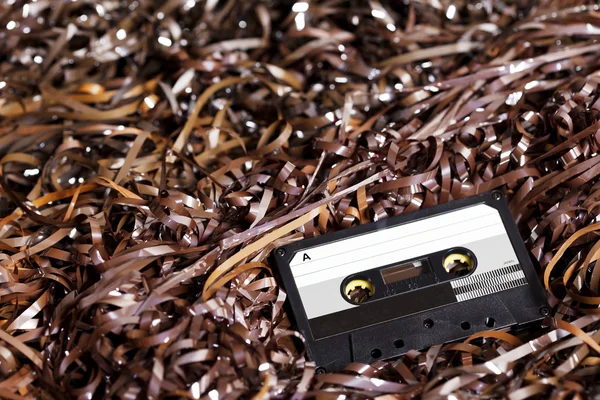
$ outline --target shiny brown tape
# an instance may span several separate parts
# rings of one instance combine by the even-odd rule
[[[600,305],[600,157],[600,7],[587,2],[414,1],[407,4],[386,0],[334,1],[90,1],[8,0],[0,4],[0,395],[8,399],[176,398],[199,399],[267,398],[320,399],[367,398],[385,399],[436,398],[583,399],[598,396]],[[458,343],[438,344],[391,361],[349,365],[341,371],[323,374],[306,358],[301,335],[293,329],[283,309],[286,295],[268,264],[269,253],[278,246],[492,190],[504,190],[525,243],[537,261],[553,312],[545,322],[521,331],[485,331]]]

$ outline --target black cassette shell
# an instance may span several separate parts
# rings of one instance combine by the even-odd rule
[[[272,264],[288,295],[286,310],[305,339],[308,357],[327,371],[335,371],[352,362],[367,363],[399,356],[411,349],[422,349],[435,344],[459,340],[486,329],[512,327],[539,321],[547,314],[546,296],[502,193],[494,191],[317,237],[289,244],[273,251]],[[431,246],[434,251],[418,254],[381,265],[377,264],[347,273],[343,262],[336,269],[330,266],[342,258],[339,254],[322,256],[322,271],[316,267],[314,249],[344,248],[344,242],[365,242],[367,238],[385,235],[389,232],[402,232],[403,228],[433,226],[417,234],[404,236],[394,240],[409,249],[411,240],[418,241],[420,236],[430,238],[445,229],[452,233],[452,225],[438,227],[433,221],[441,221],[459,213],[465,218],[460,223],[467,231],[471,223],[478,224],[476,238],[493,235],[491,229],[501,229],[508,247],[484,245],[476,240],[455,257],[461,261],[461,253],[472,252],[468,247],[480,246],[475,254],[480,264],[477,276],[468,271],[458,278],[444,271],[444,258],[455,249],[461,249],[459,239],[462,233],[444,235]],[[345,285],[352,282],[360,287],[360,279],[368,280],[375,287],[374,294],[362,303],[350,304],[344,297],[344,288],[338,285],[333,270],[345,275],[338,280]],[[381,244],[358,251],[351,245],[347,251],[385,260],[386,255],[368,254],[370,248],[383,253]],[[331,306],[331,299],[347,305],[329,312],[320,310]],[[322,291],[321,276],[326,276],[332,290]],[[479,219],[468,219],[477,213],[470,210],[483,210],[486,214]],[[491,268],[491,260],[502,260],[502,256],[508,260]],[[402,249],[388,256],[388,260],[396,254],[407,254],[411,251]],[[307,289],[312,285],[317,289],[313,297]],[[496,223],[493,227],[485,225],[483,218]],[[354,258],[349,264],[362,268]],[[310,268],[317,268],[317,272],[302,273]],[[511,253],[511,257],[494,252]],[[360,278],[353,281],[353,274]]]

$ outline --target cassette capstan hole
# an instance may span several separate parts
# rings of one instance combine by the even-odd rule
[[[476,260],[472,253],[464,249],[456,249],[451,251],[443,258],[443,266],[446,271],[450,274],[457,277],[462,276],[468,275],[476,266]]]
[[[345,284],[343,289],[343,293],[347,300],[353,303],[361,303],[369,299],[373,296],[375,292],[375,288],[373,284],[366,279],[355,278],[357,279],[352,279]]]

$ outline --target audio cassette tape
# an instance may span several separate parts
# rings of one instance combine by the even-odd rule
[[[341,369],[350,362],[369,362],[396,357],[411,349],[423,349],[432,345],[462,339],[482,330],[518,326],[540,320],[549,313],[544,291],[501,192],[495,191],[297,242],[278,248],[273,254],[273,260],[288,296],[288,312],[305,339],[308,356],[321,368],[330,371]]]

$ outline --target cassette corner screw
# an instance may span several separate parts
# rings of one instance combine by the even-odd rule
[[[316,374],[322,374],[326,373],[326,369],[322,367],[317,367],[315,370]]]
[[[502,199],[503,196],[501,192],[500,192],[497,191],[492,194],[493,199],[498,200]]]
[[[423,326],[428,329],[432,328],[434,324],[432,320],[431,319],[427,319],[423,322]]]
[[[276,253],[277,255],[282,257],[285,256],[286,253],[285,250],[280,248],[281,249],[277,249]]]
[[[542,306],[540,309],[540,314],[544,316],[548,316],[551,315],[551,311],[550,307],[546,306]]]

